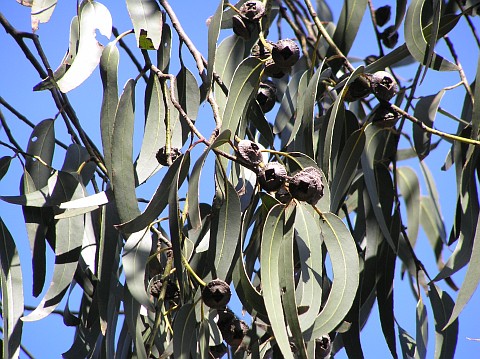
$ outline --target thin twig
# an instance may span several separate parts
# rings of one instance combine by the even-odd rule
[[[122,37],[126,35],[126,34],[133,33],[133,29],[128,30],[128,31],[121,34],[119,34],[118,30],[116,27],[112,27],[112,32],[120,46],[126,53],[139,72],[140,74],[142,71],[143,67],[135,56],[130,48],[125,42]],[[144,74],[143,73],[142,77],[146,83],[148,81],[148,77]]]

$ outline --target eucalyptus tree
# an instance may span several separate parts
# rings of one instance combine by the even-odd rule
[[[335,21],[327,1],[263,0],[219,1],[208,20],[208,45],[203,54],[191,39],[168,0],[128,0],[108,7],[97,0],[79,1],[70,26],[68,50],[57,69],[51,67],[39,35],[55,14],[56,1],[16,0],[31,9],[32,30],[16,28],[16,19],[0,15],[0,22],[11,41],[1,55],[8,57],[16,46],[39,76],[33,90],[49,94],[57,111],[52,118],[33,123],[8,101],[12,94],[2,93],[0,178],[16,170],[21,193],[2,193],[2,212],[20,205],[28,239],[13,236],[1,220],[0,247],[4,358],[18,357],[22,349],[22,326],[59,312],[58,305],[78,285],[82,296],[79,311],[61,310],[65,324],[77,330],[66,358],[162,358],[215,357],[254,358],[326,358],[344,349],[351,358],[363,357],[361,332],[376,302],[384,339],[393,357],[426,357],[429,327],[435,329],[435,358],[454,357],[461,313],[479,282],[478,201],[480,100],[477,80],[467,78],[449,32],[463,24],[480,45],[475,29],[476,1],[396,0],[394,8],[369,0],[345,0]],[[428,157],[446,143],[450,147],[443,169],[456,172],[456,200],[446,221],[440,207],[439,191],[427,163]],[[98,66],[102,86],[101,109],[95,118],[79,118],[68,94],[94,76]],[[416,333],[405,332],[394,314],[394,280],[398,273],[411,283],[411,293],[416,302]],[[458,84],[433,89],[430,95],[418,97],[418,90],[427,75],[435,77],[446,70],[457,73]],[[374,54],[358,60],[351,48],[367,40],[357,35],[362,21],[370,23],[377,46]],[[421,227],[431,244],[436,266],[428,269],[414,247]],[[37,307],[30,308],[24,304],[22,269],[31,266],[33,297],[43,296]],[[453,88],[463,93],[460,114],[441,107],[442,100]],[[126,6],[132,23],[120,27],[112,21],[111,9]],[[438,113],[457,124],[455,134],[440,130],[433,125]],[[30,243],[31,264],[19,261],[17,247],[22,240]],[[19,143],[16,121],[32,127],[28,143]],[[397,75],[399,67],[410,64],[411,79]],[[457,285],[451,276],[467,266],[463,282]],[[232,295],[240,301],[242,309],[228,306]],[[104,46],[98,42],[97,35],[112,39]],[[99,141],[92,141],[92,127],[100,132]],[[53,263],[47,263],[46,251],[54,251]],[[54,267],[50,284],[47,280],[47,266]],[[118,79],[127,72],[129,78],[124,85]],[[436,43],[446,44],[440,52]]]

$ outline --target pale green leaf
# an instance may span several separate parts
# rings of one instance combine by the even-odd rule
[[[367,6],[367,0],[345,0],[340,15],[333,38],[333,40],[344,55],[348,55],[349,52],[355,40]],[[331,54],[334,52],[330,49]]]
[[[416,356],[420,359],[425,359],[427,350],[428,338],[428,325],[427,312],[421,296],[420,296],[417,303],[416,312],[416,345],[417,343],[416,352]]]
[[[400,192],[406,204],[407,216],[407,227],[408,239],[413,246],[416,242],[420,223],[419,224],[420,214],[420,185],[415,171],[409,167],[401,167],[397,169],[397,181]]]
[[[32,30],[35,32],[38,28],[38,23],[45,23],[49,21],[57,4],[57,0],[29,0],[31,8],[31,16]],[[22,5],[24,2],[22,0]]]
[[[208,26],[208,53],[207,80],[205,84],[205,92],[207,95],[210,90],[212,85],[214,67],[217,49],[217,42],[219,37],[221,26],[223,14],[224,0],[220,0],[219,4]]]
[[[159,5],[155,0],[128,0],[126,1],[128,12],[133,24],[138,47],[146,50],[159,49],[161,41],[163,20]]]
[[[291,77],[287,87],[283,94],[280,105],[280,107],[275,118],[275,121],[273,129],[274,134],[281,133],[284,129],[286,125],[293,117],[295,112],[297,101],[298,94],[300,85],[300,82],[304,75],[306,71],[301,71],[294,73]]]
[[[190,359],[190,352],[192,343],[196,336],[196,329],[197,323],[195,313],[195,307],[192,303],[187,303],[182,305],[175,317],[173,324],[173,351],[175,359]]]

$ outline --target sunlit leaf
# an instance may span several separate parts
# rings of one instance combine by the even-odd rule
[[[282,132],[286,125],[293,117],[297,103],[298,89],[300,87],[300,82],[306,71],[300,71],[293,74],[290,80],[281,100],[280,107],[275,118],[275,121],[273,129],[274,135]]]
[[[45,23],[49,21],[51,16],[52,15],[57,3],[57,0],[29,0],[31,8],[31,17],[32,31],[37,31],[39,23]],[[24,4],[24,1],[21,2]]]
[[[162,33],[162,27],[163,21],[161,12],[158,3],[153,0],[127,0],[126,3],[129,15],[133,24],[138,47],[146,50],[159,49]]]
[[[397,323],[398,328],[399,332],[398,334],[401,348],[403,354],[403,358],[414,358],[415,353],[416,349],[416,343],[414,338],[407,332]]]
[[[229,130],[234,134],[242,117],[247,109],[249,102],[255,97],[260,80],[260,76],[263,70],[263,62],[255,57],[249,57],[240,63],[235,72],[230,86],[229,93],[225,109],[223,113],[221,131]]]
[[[454,358],[455,349],[457,344],[458,330],[459,327],[458,320],[454,320],[446,329],[445,326],[448,320],[451,316],[454,305],[454,302],[450,296],[433,283],[430,283],[429,296],[435,321],[435,349],[434,358]]]
[[[327,301],[319,315],[317,317],[313,326],[308,333],[308,338],[316,338],[328,333],[337,327],[341,323],[353,304],[359,283],[359,260],[356,245],[350,233],[341,219],[331,213],[324,213],[320,221],[320,225],[322,236],[332,264],[334,280]]]
[[[98,65],[103,51],[103,47],[96,39],[96,29],[103,35],[110,38],[112,29],[112,18],[108,9],[100,3],[96,2],[87,2],[82,6],[80,16],[80,32],[78,52],[70,68],[66,71],[65,75],[58,80],[57,84],[61,91],[65,93],[75,88],[85,81],[92,73]]]
[[[265,305],[272,329],[278,345],[284,358],[293,358],[289,343],[288,336],[285,324],[285,319],[282,309],[281,292],[279,272],[279,258],[282,241],[284,235],[285,217],[285,208],[281,205],[276,205],[270,211],[264,223],[260,258],[261,266],[260,270],[262,281],[263,296],[265,301]]]
[[[112,135],[112,149],[111,162],[112,168],[108,170],[111,174],[111,182],[118,210],[120,221],[125,222],[131,220],[140,214],[135,191],[135,177],[133,163],[133,142],[135,94],[134,92],[135,86],[135,80],[131,79],[127,81],[119,101],[115,116]]]
[[[3,358],[19,358],[23,324],[21,320],[24,310],[23,279],[20,265],[20,261],[14,240],[0,216],[0,263],[1,267],[0,278],[0,284],[2,296],[2,315],[3,323],[2,327],[3,341]]]
[[[333,38],[333,40],[344,55],[348,54],[358,33],[358,30],[362,21],[367,5],[367,0],[345,0],[340,15]]]
[[[409,6],[407,12],[404,24],[405,24],[404,34],[407,48],[413,57],[420,63],[425,65],[429,62],[431,68],[441,71],[457,71],[458,67],[454,64],[440,56],[434,53],[431,54],[431,59],[427,58],[428,52],[428,43],[422,29],[422,11],[424,4],[424,0],[413,0]],[[432,33],[437,32],[432,29]]]
[[[135,300],[144,306],[149,310],[154,310],[154,306],[146,291],[145,280],[145,274],[147,262],[152,246],[152,240],[149,229],[145,229],[141,231],[133,233],[129,236],[125,244],[122,257],[122,261],[125,273],[126,282],[128,289]]]
[[[304,101],[307,94],[307,90],[309,75],[309,71],[304,71],[299,81],[297,91],[295,98],[297,107],[292,111],[292,120],[294,121],[292,129],[291,129],[289,138],[286,143],[282,144],[282,148],[287,146],[298,136],[296,136],[302,124],[302,117],[304,109]],[[320,71],[317,71],[317,76],[316,80],[318,81]],[[297,147],[294,149],[298,151]],[[301,147],[299,151],[303,150]],[[313,157],[310,153],[309,156]],[[288,93],[286,91],[285,95]]]
[[[113,127],[115,120],[115,115],[118,104],[118,85],[117,76],[119,60],[119,51],[114,42],[108,44],[104,50],[100,59],[100,71],[103,87],[103,95],[100,119],[101,134],[105,164],[107,169],[111,170],[112,144]]]

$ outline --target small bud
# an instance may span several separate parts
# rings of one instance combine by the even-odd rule
[[[377,25],[381,27],[385,25],[390,19],[391,15],[391,7],[388,5],[378,8],[375,12],[375,18]]]
[[[293,40],[289,39],[282,39],[275,43],[272,49],[272,57],[274,61],[279,67],[288,68],[292,67],[299,59],[300,55],[300,51],[298,46]]]
[[[324,191],[324,186],[322,182],[322,176],[321,172],[317,169],[313,167],[307,167],[301,171],[297,173],[290,179],[289,188],[291,195],[298,200],[305,201],[310,204],[314,205],[323,197]]]
[[[246,2],[240,7],[239,11],[243,18],[249,21],[254,22],[258,22],[259,19],[265,15],[265,7],[263,3],[263,2],[255,0],[251,0]]]
[[[282,186],[285,181],[287,177],[287,172],[285,168],[281,163],[277,162],[269,162],[261,170],[258,175],[258,180],[262,189],[269,192],[272,191],[277,191]]]
[[[315,340],[315,359],[323,359],[330,358],[330,356],[332,348],[331,344],[331,340],[328,334],[326,334],[321,337],[316,339]]]
[[[397,94],[398,90],[398,86],[396,81],[391,74],[385,71],[378,71],[373,74],[366,75],[366,77],[370,82],[370,86],[372,91],[379,100],[388,101]]]
[[[263,112],[266,113],[272,110],[275,104],[276,100],[276,88],[275,84],[271,81],[266,80],[266,81],[260,83],[259,89],[257,93],[256,99],[260,106]]]
[[[173,147],[170,149],[170,153],[168,157],[166,151],[166,147],[165,146],[161,148],[160,148],[156,155],[156,158],[160,165],[167,166],[169,165],[168,160],[168,158],[170,156],[172,164],[178,157],[182,156],[181,155],[181,153],[180,149]]]
[[[217,322],[217,325],[226,343],[233,347],[239,347],[243,340],[248,331],[248,325],[243,321],[237,318],[230,310],[218,311],[219,318]]]
[[[230,300],[231,294],[230,286],[225,281],[218,279],[214,279],[205,286],[202,291],[202,299],[205,304],[211,308],[216,309],[220,309],[225,308]]]
[[[254,165],[258,165],[263,161],[263,157],[258,144],[252,141],[248,140],[241,140],[237,145],[240,156],[246,161]]]
[[[395,30],[395,26],[391,26],[387,27],[381,35],[380,34],[382,42],[386,47],[391,49],[395,47],[398,41],[399,36],[398,31]]]

